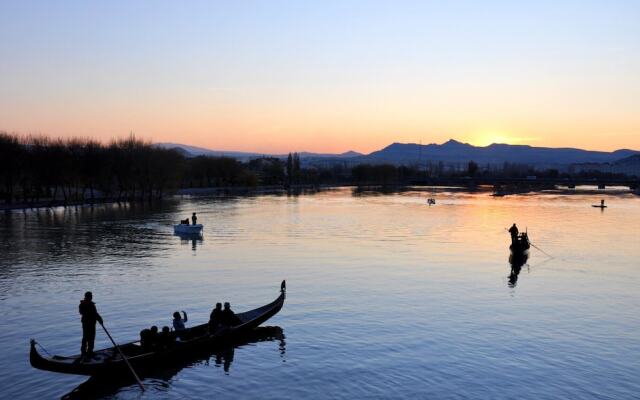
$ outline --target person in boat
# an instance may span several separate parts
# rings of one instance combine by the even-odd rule
[[[102,326],[103,322],[101,317],[98,313],[95,304],[92,300],[92,292],[88,291],[84,294],[84,298],[79,305],[79,312],[81,316],[82,329],[83,333],[81,345],[81,355],[90,355],[93,353],[96,330],[96,322],[99,322]]]
[[[180,338],[181,336],[182,330],[183,332],[186,328],[185,327],[185,323],[188,322],[188,318],[186,313],[183,309],[181,317],[180,312],[177,311],[173,313],[173,328],[176,333],[176,337]]]
[[[223,319],[223,315],[222,314],[223,312],[221,303],[216,303],[215,307],[210,314],[210,319],[208,324],[209,326],[209,331],[214,333],[216,329],[220,327],[221,324]]]
[[[221,313],[221,324],[224,326],[230,327],[238,325],[242,323],[242,322],[235,314],[231,309],[229,302],[224,302],[224,309]]]
[[[149,345],[152,349],[158,345],[159,339],[159,334],[158,327],[154,325],[150,329],[149,338],[148,336]]]
[[[146,350],[150,350],[151,348],[151,344],[149,339],[151,331],[147,328],[146,328],[140,331],[140,345],[142,349]]]
[[[195,211],[192,215],[191,220],[192,218],[192,225],[196,225],[197,223],[197,217]]]
[[[516,244],[518,239],[518,234],[519,232],[517,227],[515,223],[513,223],[512,227],[508,230],[511,235],[512,243],[512,244]]]
[[[165,349],[169,347],[175,342],[175,338],[171,332],[170,333],[170,329],[168,326],[164,326],[162,329],[161,333],[159,335],[159,341],[158,343],[159,347]]]
[[[189,225],[189,218],[185,218],[187,219],[181,220],[180,224],[187,225]]]

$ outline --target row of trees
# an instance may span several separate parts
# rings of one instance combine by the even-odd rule
[[[81,201],[89,199],[101,198],[134,199],[160,197],[168,190],[175,188],[180,182],[183,156],[175,151],[155,147],[132,136],[125,139],[117,139],[106,145],[90,139],[53,139],[45,137],[20,137],[0,132],[0,195],[6,203],[21,201],[28,203],[37,202],[47,199],[59,199],[65,202]]]

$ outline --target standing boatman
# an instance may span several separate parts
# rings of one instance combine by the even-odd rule
[[[191,220],[192,218],[192,225],[196,225],[197,221],[197,217],[195,211],[192,215]]]
[[[96,332],[96,322],[99,322],[102,326],[103,322],[101,317],[98,313],[95,304],[92,300],[92,292],[87,291],[84,296],[84,300],[81,301],[79,305],[79,313],[83,316],[81,317],[83,336],[82,335],[81,354],[84,355],[92,355],[93,351]]]
[[[508,230],[511,235],[512,243],[513,244],[515,244],[517,241],[519,231],[515,223],[513,223],[512,227]]]

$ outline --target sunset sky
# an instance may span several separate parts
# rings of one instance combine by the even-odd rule
[[[295,1],[117,1],[0,1],[0,130],[25,134],[93,137],[105,140],[134,132],[137,136],[158,142],[170,141],[215,149],[266,152],[309,151],[325,152],[374,151],[393,142],[440,143],[452,138],[481,146],[496,142],[558,147],[566,146],[605,150],[640,147],[640,1]]]

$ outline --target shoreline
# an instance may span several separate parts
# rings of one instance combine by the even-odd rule
[[[533,194],[548,195],[552,194],[569,195],[579,194],[586,195],[598,195],[615,196],[631,194],[640,197],[640,192],[629,189],[602,190],[597,188],[581,189],[558,187],[553,189],[545,188],[532,188],[520,190],[497,192],[490,186],[480,186],[472,187],[441,185],[420,185],[378,184],[360,185],[352,184],[332,184],[312,185],[306,184],[304,185],[293,185],[288,187],[281,185],[222,187],[190,188],[179,189],[165,198],[189,196],[196,196],[254,195],[295,193],[302,194],[309,192],[345,188],[352,188],[363,192],[372,191],[377,191],[390,193],[414,190],[419,191],[427,188],[432,191],[445,190],[464,192],[493,192],[493,197],[500,197]],[[47,200],[31,203],[21,203],[0,204],[0,211],[6,212],[20,210],[66,207],[89,206],[107,204],[139,202],[149,202],[149,200],[137,199],[133,200],[112,198],[96,198],[92,200],[67,201],[61,200]],[[164,199],[154,199],[150,202],[162,201]]]

